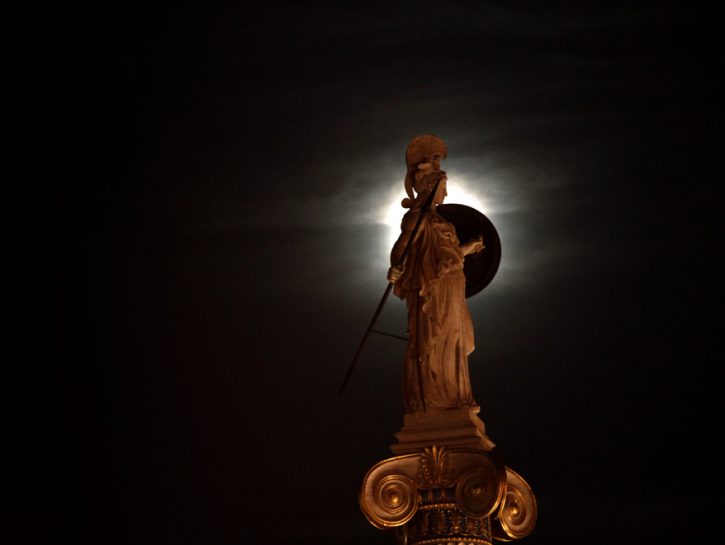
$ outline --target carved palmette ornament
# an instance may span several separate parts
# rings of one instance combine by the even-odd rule
[[[489,516],[499,508],[506,492],[506,475],[504,467],[485,451],[471,449],[447,449],[443,447],[430,447],[419,453],[403,455],[384,460],[372,467],[364,477],[359,497],[361,509],[371,524],[381,529],[402,526],[412,519],[419,507],[434,503],[444,503],[453,506],[455,502],[466,515],[478,519]]]
[[[426,488],[433,488],[444,487],[448,485],[450,481],[449,468],[449,451],[443,447],[439,447],[434,445],[420,453],[419,464],[420,469],[417,481],[420,486]]]
[[[530,534],[536,525],[537,515],[537,504],[533,493],[530,487],[522,477],[506,466],[506,492],[499,510],[496,516],[492,521],[492,532],[494,539],[501,541],[509,541],[522,538]]]

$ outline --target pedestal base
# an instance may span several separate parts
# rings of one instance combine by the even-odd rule
[[[481,408],[476,407],[451,410],[433,411],[405,414],[403,427],[396,435],[399,442],[390,446],[393,453],[397,455],[415,453],[433,445],[444,447],[469,448],[491,451],[496,445],[486,436],[484,423],[477,415]]]

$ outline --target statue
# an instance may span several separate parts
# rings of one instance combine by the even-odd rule
[[[474,348],[474,339],[472,321],[465,302],[466,280],[463,269],[465,256],[483,251],[484,245],[481,236],[460,244],[454,226],[436,212],[437,205],[442,204],[446,195],[447,174],[440,168],[440,163],[448,154],[443,140],[431,135],[415,137],[406,152],[407,172],[404,186],[408,195],[402,204],[408,211],[403,218],[400,235],[391,252],[391,266],[387,279],[394,284],[394,293],[407,303],[409,340],[405,361],[403,387],[406,413],[478,407],[473,397],[469,378],[467,358]],[[403,265],[399,265],[410,242],[410,248]]]
[[[400,236],[392,250],[387,289],[366,334],[370,332],[391,289],[407,303],[409,336],[405,362],[403,385],[405,408],[403,427],[396,435],[398,442],[390,446],[394,456],[376,463],[365,475],[358,496],[361,509],[370,523],[380,529],[394,530],[398,545],[492,544],[492,540],[511,541],[529,535],[536,524],[537,508],[533,491],[520,475],[504,465],[478,416],[480,409],[473,397],[468,372],[467,358],[474,348],[472,321],[465,302],[466,296],[479,292],[495,273],[500,255],[500,243],[494,228],[481,213],[463,205],[442,204],[446,194],[447,175],[439,166],[448,153],[444,142],[431,134],[413,139],[406,153],[407,170],[405,188],[408,195],[402,205],[410,210],[403,217]],[[484,253],[484,240],[480,233],[485,235],[488,247]]]

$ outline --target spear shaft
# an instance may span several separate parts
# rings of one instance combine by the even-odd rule
[[[387,286],[370,323],[359,345],[342,383],[337,394],[342,394],[351,377],[363,348],[386,302],[394,284],[389,281]],[[415,238],[422,222],[424,214],[428,212],[431,204],[440,184],[442,176],[436,182],[436,183],[421,209],[420,214],[407,242],[402,255],[396,266],[399,267],[404,264],[411,249]]]

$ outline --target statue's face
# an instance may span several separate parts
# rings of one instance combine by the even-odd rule
[[[435,170],[439,170],[440,168],[440,163],[442,159],[441,155],[440,154],[436,154],[432,156],[431,163],[432,165]]]
[[[437,205],[442,204],[444,200],[447,195],[447,178],[443,177],[440,181],[436,194],[433,198],[432,204]]]

